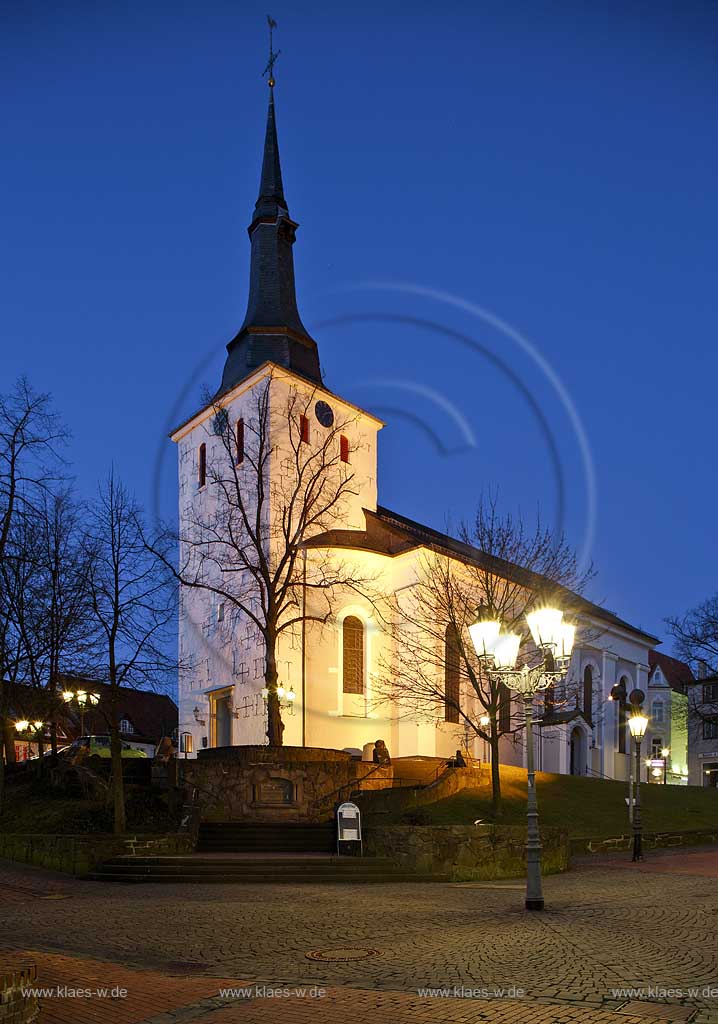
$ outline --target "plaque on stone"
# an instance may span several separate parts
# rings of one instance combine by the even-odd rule
[[[263,804],[274,805],[290,804],[294,802],[294,785],[292,781],[288,779],[278,778],[270,778],[258,783],[254,785],[254,802]]]

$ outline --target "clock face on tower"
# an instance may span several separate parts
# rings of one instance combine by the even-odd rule
[[[327,428],[331,427],[334,422],[334,414],[330,405],[324,401],[319,400],[315,406],[315,414],[318,421],[321,425]]]

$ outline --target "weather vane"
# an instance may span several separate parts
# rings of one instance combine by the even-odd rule
[[[262,76],[269,74],[268,83],[271,88],[275,85],[274,72],[274,65],[281,52],[280,50],[273,52],[273,30],[277,28],[277,23],[270,15],[266,15],[269,28],[269,59]]]

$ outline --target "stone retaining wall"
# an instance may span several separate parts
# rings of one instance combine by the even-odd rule
[[[0,1024],[31,1024],[39,1020],[40,1010],[37,996],[26,994],[25,989],[37,986],[37,977],[35,965],[29,963],[17,964],[3,956],[0,960]]]
[[[642,832],[642,843],[645,849],[660,847],[677,847],[707,844],[718,844],[718,827],[714,829],[686,830],[675,830],[663,832]],[[633,834],[630,832],[616,837],[572,837],[570,841],[571,855],[577,855],[632,850]]]
[[[382,817],[389,820],[409,811],[444,799],[463,789],[478,789],[490,785],[490,768],[446,768],[439,778],[429,786],[402,787],[367,793],[363,792],[357,796],[356,801],[366,818],[380,825]]]
[[[181,761],[180,769],[185,792],[195,789],[201,818],[208,821],[291,822],[317,823],[332,820],[337,803],[348,800],[357,786],[380,789],[392,785],[394,769],[356,760],[347,752],[317,748],[248,746],[202,750],[196,761]]]
[[[0,857],[51,869],[82,877],[91,872],[99,864],[113,857],[125,855],[167,855],[191,853],[195,849],[192,837],[184,834],[115,836],[102,834],[70,835],[6,834],[0,834]]]
[[[454,881],[524,877],[526,869],[526,831],[524,826],[428,826],[388,825],[367,827],[364,837],[365,852],[369,855],[390,857],[398,866],[421,873],[434,873],[448,876]],[[566,833],[559,829],[541,829],[543,847],[542,868],[544,875],[565,871],[569,868],[569,841]]]

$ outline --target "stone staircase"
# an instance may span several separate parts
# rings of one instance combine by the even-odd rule
[[[88,877],[93,880],[134,883],[170,883],[305,884],[446,881],[444,876],[421,874],[397,867],[390,858],[336,856],[334,825],[241,823],[237,822],[203,822],[200,827],[197,853],[172,856],[116,856],[97,867]]]
[[[203,853],[248,853],[252,854],[273,853],[336,853],[335,827],[333,823],[319,824],[293,823],[277,824],[228,822],[201,822],[199,829],[197,851]]]
[[[260,855],[238,854],[199,854],[171,857],[117,857],[101,865],[88,878],[104,882],[151,883],[316,884],[338,883],[351,884],[363,883],[438,882],[447,880],[444,876],[418,874],[397,868],[388,858],[370,857],[341,857],[325,854],[268,854]]]

